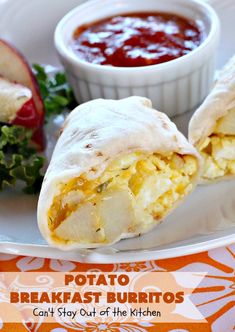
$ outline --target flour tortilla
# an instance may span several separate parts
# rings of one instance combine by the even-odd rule
[[[189,126],[189,142],[195,146],[197,146],[206,138],[212,134],[215,128],[217,121],[221,118],[227,115],[229,110],[235,107],[235,56],[230,59],[230,60],[221,72],[217,81],[213,89],[200,107],[196,111],[192,117]]]

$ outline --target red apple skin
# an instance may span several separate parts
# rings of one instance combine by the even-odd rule
[[[43,125],[44,115],[45,111],[43,101],[41,97],[38,84],[30,66],[25,58],[19,50],[18,50],[8,42],[0,38],[0,75],[13,82],[21,84],[29,88],[32,92],[34,102],[36,106],[36,109],[40,119],[40,124]]]
[[[12,122],[12,124],[17,125],[23,126],[27,128],[39,128],[41,125],[41,119],[39,115],[36,110],[35,104],[33,99],[29,99],[21,108],[16,114],[15,118]]]

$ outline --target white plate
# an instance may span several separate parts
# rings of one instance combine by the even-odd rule
[[[159,226],[146,235],[133,239],[124,240],[112,246],[94,250],[81,250],[69,252],[63,252],[48,246],[39,233],[36,221],[36,209],[37,199],[11,191],[0,193],[0,251],[7,253],[45,257],[87,262],[105,263],[126,262],[174,257],[204,251],[218,246],[227,245],[235,241],[235,180],[208,186],[200,187],[187,199],[185,203]],[[0,0],[0,26],[1,36],[9,40],[20,48],[31,62],[49,63],[53,65],[58,64],[53,44],[53,31],[58,20],[70,9],[83,1],[79,0],[58,0],[54,1],[42,0]],[[235,6],[234,0],[212,1],[222,21],[222,40],[218,55],[218,63],[221,67],[235,51],[235,36],[232,28],[234,24]],[[189,115],[177,119],[178,126],[185,132]]]

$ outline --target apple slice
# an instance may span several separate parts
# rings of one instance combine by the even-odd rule
[[[30,89],[32,93],[34,102],[36,106],[36,109],[39,115],[41,120],[41,124],[43,123],[44,113],[44,106],[43,101],[40,95],[38,84],[30,66],[27,61],[21,53],[13,46],[4,40],[0,39],[0,76],[4,77],[10,81],[18,83]]]
[[[14,83],[4,78],[0,77],[0,123],[10,125],[19,125],[33,130],[32,140],[36,145],[39,150],[43,150],[45,146],[45,141],[43,133],[43,127],[41,121],[41,117],[36,108],[35,103],[32,96],[32,91],[28,88],[18,83]]]
[[[17,114],[22,108],[22,107],[30,101],[34,101],[32,99],[32,94],[31,90],[17,83],[13,83],[8,80],[4,78],[0,77],[0,121],[2,122],[11,123],[16,119],[17,115]]]
[[[36,108],[34,101],[32,97],[32,93],[30,89],[20,84],[11,82],[4,78],[0,77],[0,121],[9,124],[14,124],[23,126],[27,128],[36,129],[41,126],[41,120]]]

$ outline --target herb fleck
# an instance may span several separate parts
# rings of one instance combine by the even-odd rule
[[[97,187],[97,193],[101,193],[102,192],[105,190],[106,190],[107,186],[108,188],[109,181],[107,181]]]

